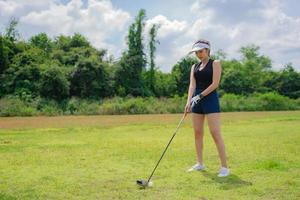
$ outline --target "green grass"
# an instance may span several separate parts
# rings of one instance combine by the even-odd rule
[[[206,172],[198,172],[186,173],[186,169],[195,163],[195,153],[193,132],[190,114],[180,128],[159,167],[153,177],[153,187],[146,189],[139,189],[134,181],[141,178],[146,179],[155,165],[180,120],[181,115],[153,115],[101,116],[10,118],[0,118],[0,199],[156,199],[193,199],[197,200],[214,199],[240,199],[244,200],[263,199],[300,199],[300,111],[289,111],[285,112],[260,112],[222,113],[222,132],[225,142],[229,165],[232,175],[226,178],[218,178],[217,174],[220,163],[215,145],[205,123],[204,152],[204,162],[207,168]]]

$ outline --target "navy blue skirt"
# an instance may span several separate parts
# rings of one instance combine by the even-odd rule
[[[199,102],[192,107],[191,112],[194,113],[202,114],[215,113],[221,112],[220,107],[219,99],[219,95],[217,91],[215,90],[210,93],[202,98]],[[196,89],[192,97],[193,97],[196,95],[201,93],[204,89]]]

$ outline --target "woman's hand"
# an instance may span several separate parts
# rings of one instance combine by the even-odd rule
[[[191,111],[191,105],[188,101],[185,107],[185,111],[183,112],[187,113]]]

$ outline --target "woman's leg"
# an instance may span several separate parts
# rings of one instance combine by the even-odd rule
[[[203,145],[204,127],[203,129],[204,123],[204,114],[192,113],[192,118],[194,131],[195,137],[195,143],[197,159],[198,163],[203,164]]]
[[[222,167],[226,167],[227,169],[227,163],[226,158],[225,147],[224,143],[220,130],[220,113],[208,113],[210,114],[206,114],[210,131],[211,134],[217,147],[218,152],[221,162]]]

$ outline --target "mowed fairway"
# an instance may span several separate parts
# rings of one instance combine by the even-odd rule
[[[166,199],[193,199],[197,200],[214,199],[240,199],[244,200],[263,199],[282,199],[295,200],[300,198],[300,111],[288,111],[284,112],[245,112],[221,113],[222,132],[226,147],[231,176],[226,178],[218,178],[217,174],[220,164],[216,148],[205,122],[204,153],[204,162],[207,168],[205,172],[197,172],[187,173],[186,170],[195,163],[194,135],[190,113],[183,123],[161,163],[153,177],[153,187],[146,189],[141,189],[135,184],[136,179],[146,179],[152,170],[173,133],[182,115],[181,114],[104,116],[29,117],[23,118],[0,118],[0,199],[130,199],[151,199],[155,200]]]

